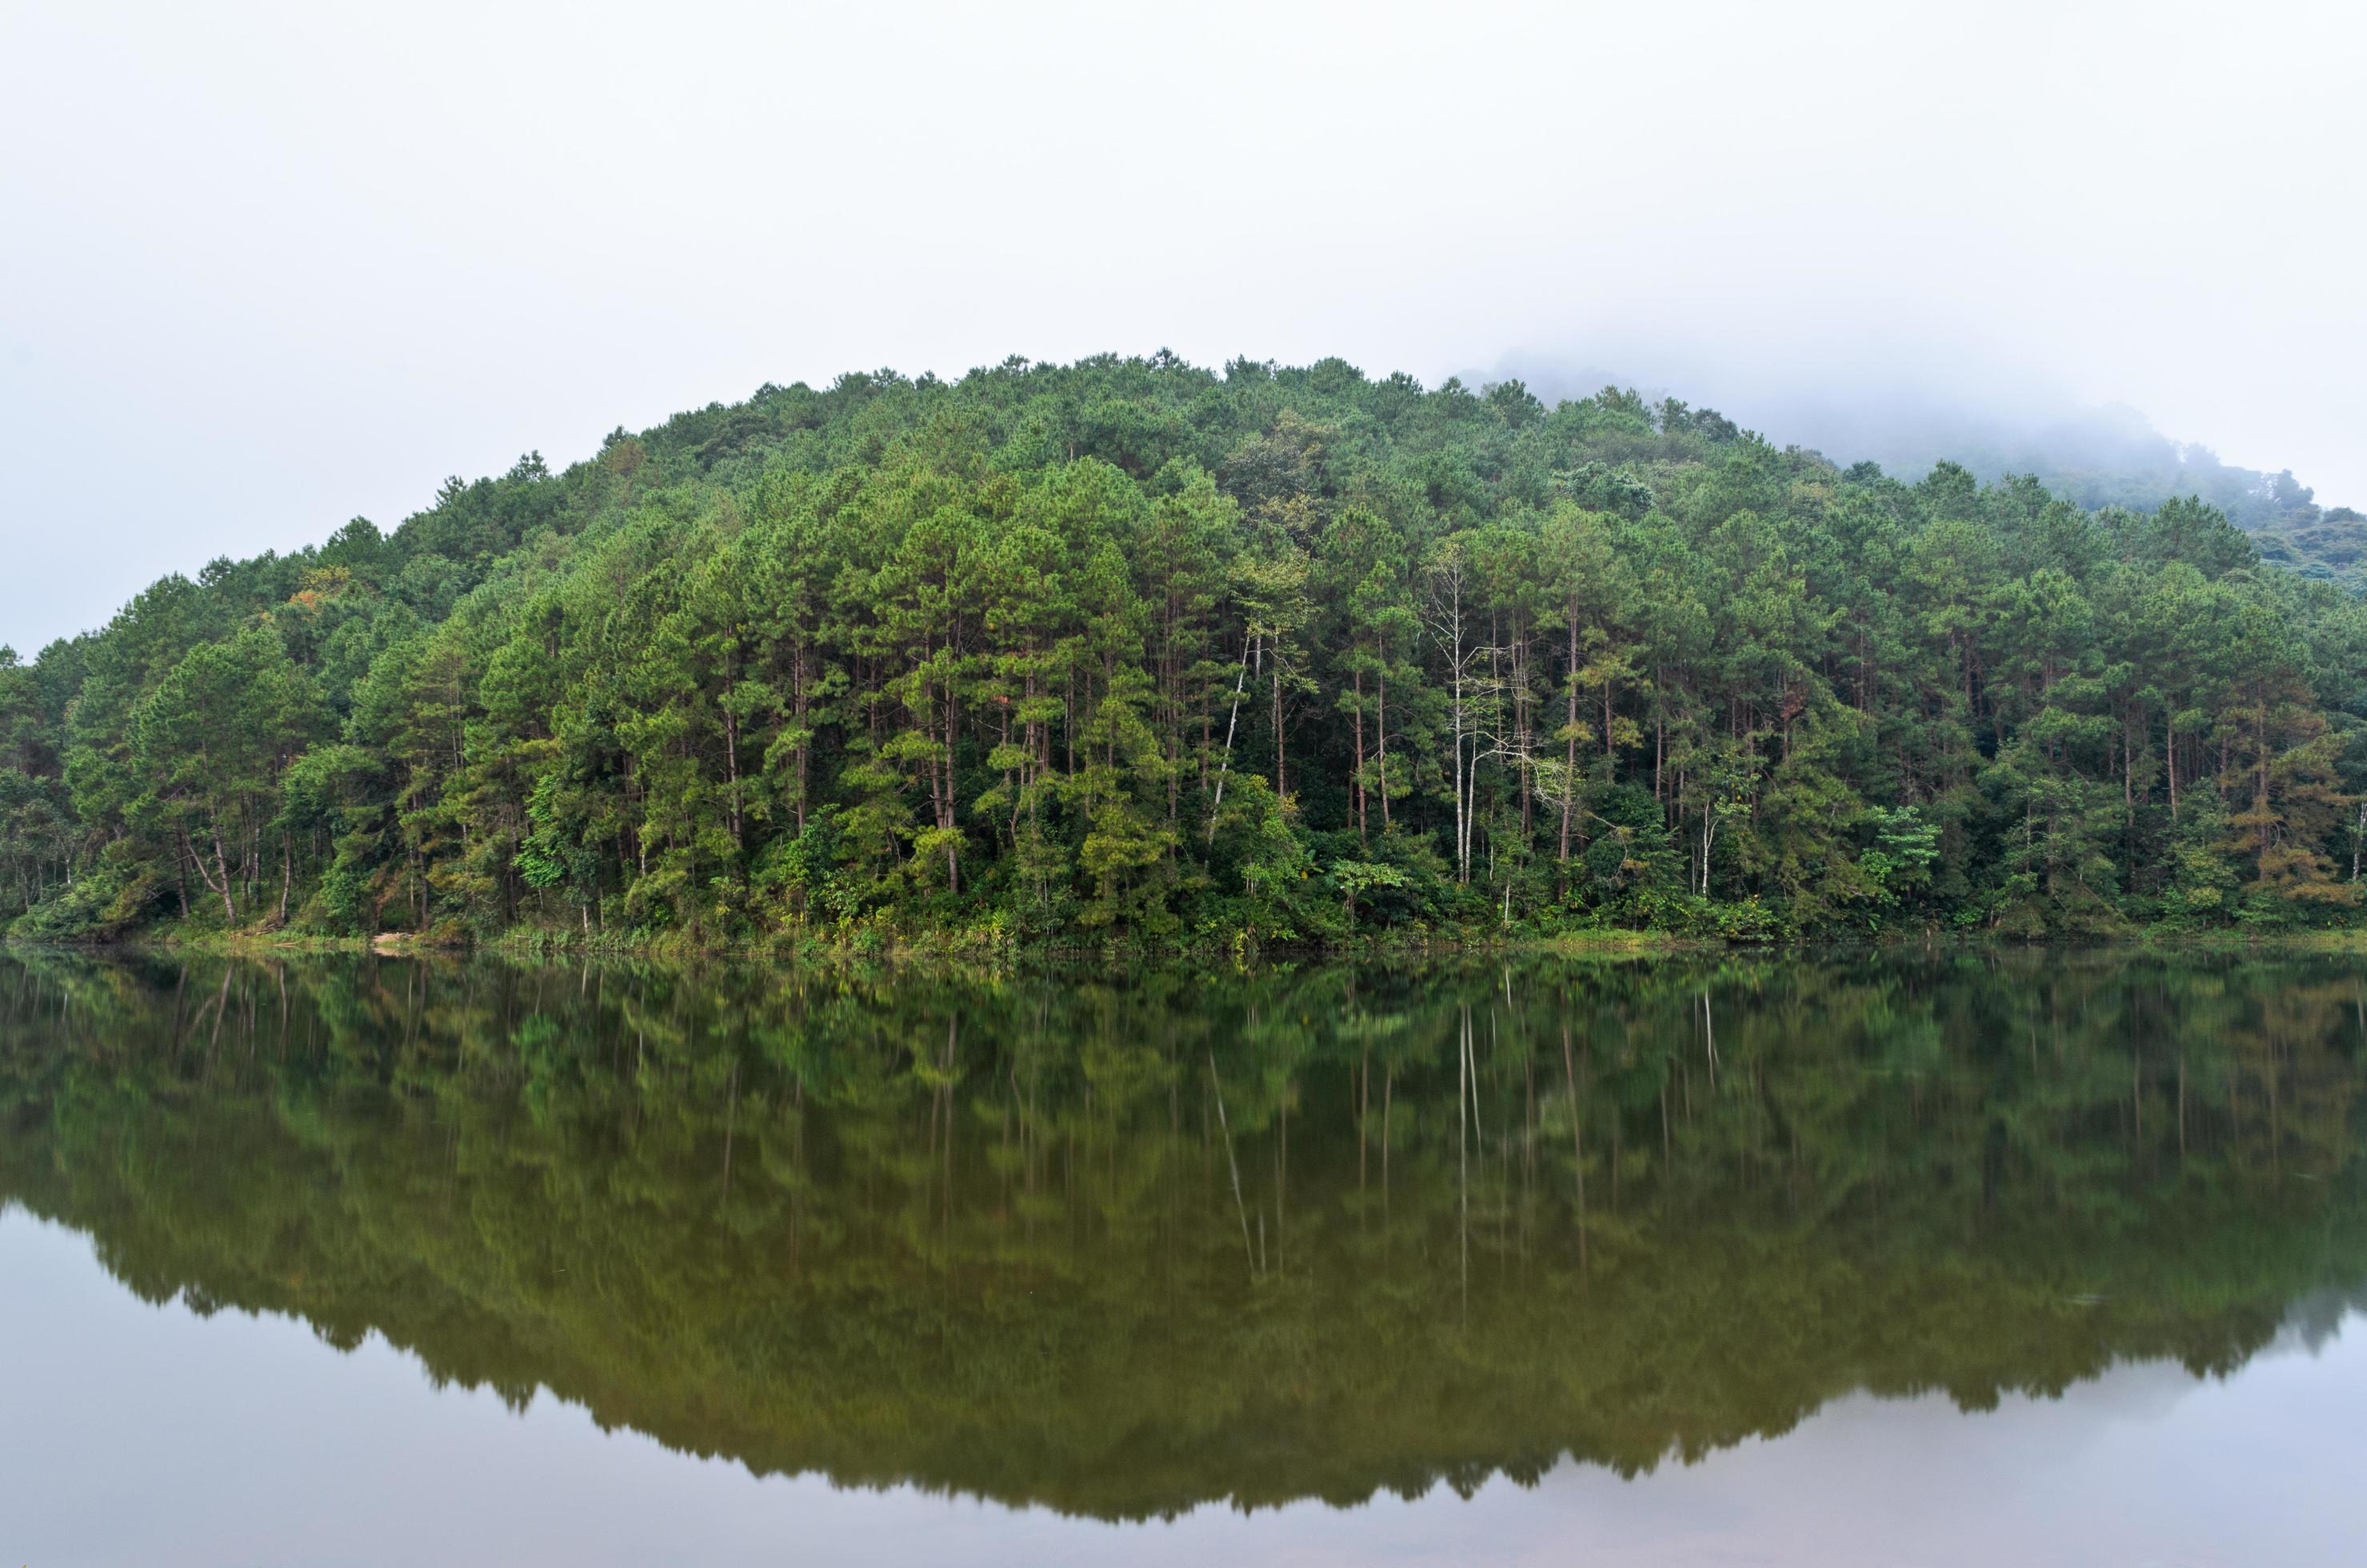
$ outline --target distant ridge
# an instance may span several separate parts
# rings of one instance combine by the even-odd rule
[[[1893,477],[1918,483],[1940,461],[1956,462],[1988,483],[2019,473],[2036,477],[2050,493],[2091,510],[2115,506],[2148,514],[2171,498],[2192,495],[2216,507],[2253,537],[2263,559],[2305,576],[2367,589],[2367,515],[2349,506],[2325,505],[2288,469],[2271,472],[2224,462],[2208,445],[2166,437],[2141,411],[2124,404],[2081,404],[2037,394],[2010,406],[1987,408],[1911,386],[1872,391],[1806,391],[1777,396],[1721,399],[1725,411],[1775,443],[1813,449],[1842,467],[1871,460]],[[1461,379],[1477,388],[1515,379],[1546,402],[1588,397],[1607,385],[1635,388],[1650,402],[1669,395],[1662,378],[1606,369],[1595,361],[1508,355],[1492,370],[1466,372]]]

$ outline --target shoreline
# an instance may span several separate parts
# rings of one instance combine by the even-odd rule
[[[2157,927],[2042,938],[1926,929],[1870,936],[1806,937],[1759,942],[1611,928],[1542,936],[1459,937],[1440,934],[1344,942],[1219,943],[1139,948],[1124,945],[1033,945],[864,933],[862,939],[788,936],[758,942],[706,943],[674,937],[629,941],[513,931],[484,940],[392,932],[364,936],[180,929],[167,926],[97,941],[53,941],[0,933],[0,950],[162,953],[249,958],[369,955],[397,958],[496,958],[526,963],[593,960],[792,966],[810,964],[962,965],[993,968],[1087,962],[1153,966],[1200,962],[1334,962],[1507,955],[1659,959],[1747,955],[1760,957],[2051,949],[2070,951],[2131,950],[2188,953],[2303,952],[2367,956],[2367,928],[2293,932],[2196,931]]]

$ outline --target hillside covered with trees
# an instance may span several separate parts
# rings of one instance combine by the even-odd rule
[[[2167,497],[2188,496],[2216,507],[2253,540],[2263,560],[2304,575],[2341,583],[2356,591],[2367,578],[2367,517],[2350,506],[2325,506],[2289,469],[2271,473],[2225,462],[2207,448],[2164,437],[2129,411],[2115,409],[2025,432],[1958,432],[1954,440],[1931,436],[1920,451],[1910,446],[1884,456],[1885,467],[1902,474],[1923,475],[1939,460],[1954,460],[1987,481],[2015,475],[2035,476],[2051,493],[2090,510],[2111,506],[2150,512]]]
[[[1985,485],[1950,464],[1913,485],[1765,442],[1714,413],[1612,390],[1548,408],[1515,381],[1482,390],[1238,360],[1216,373],[1161,356],[984,369],[954,382],[868,373],[687,413],[557,473],[531,456],[498,478],[452,483],[391,534],[357,518],[317,548],[164,577],[98,632],[0,663],[0,917],[20,937],[103,937],[150,926],[716,944],[812,938],[1167,946],[1622,926],[1747,937],[1934,926],[2033,936],[2143,924],[2295,926],[2354,918],[2366,822],[2367,611],[2344,587],[2275,568],[2220,511],[2196,499],[2088,512],[2026,479]]]
[[[1929,366],[1880,385],[1829,366],[1774,391],[1736,388],[1750,399],[1745,421],[1782,440],[1880,464],[1887,473],[1914,483],[1944,462],[1968,470],[1985,483],[2033,476],[2054,495],[2090,510],[2116,507],[2149,513],[2169,498],[2188,497],[2211,505],[2253,540],[2264,561],[2358,590],[2367,583],[2367,517],[2352,506],[2325,504],[2288,469],[2271,472],[2225,461],[2207,445],[2169,437],[2133,407],[2066,403],[2061,391],[2041,381],[2007,386],[1968,366],[1969,387]],[[1492,373],[1466,375],[1467,381],[1517,380],[1548,401],[1584,396],[1604,384],[1685,387],[1682,376],[1606,373],[1545,353],[1523,353],[1501,359]]]

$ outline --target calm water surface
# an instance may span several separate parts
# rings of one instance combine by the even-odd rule
[[[2187,960],[2090,953],[1833,960],[1573,961],[987,980],[353,960],[277,963],[0,957],[0,1559],[30,1563],[1202,1562],[2348,1563],[2367,1534],[2367,967],[2337,959]]]

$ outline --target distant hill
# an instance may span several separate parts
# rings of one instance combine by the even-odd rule
[[[2052,493],[2091,510],[2114,506],[2148,513],[2172,497],[2192,495],[2217,507],[2253,539],[2264,559],[2302,574],[2361,587],[2361,561],[2367,556],[2367,516],[2349,506],[2323,507],[2289,468],[2273,474],[2223,462],[2208,447],[2167,438],[2134,410],[2104,409],[2022,430],[1971,426],[1953,438],[1934,435],[1916,443],[1896,442],[1864,454],[1902,478],[1919,479],[1939,460],[1955,460],[1991,483],[2010,473],[2033,474]]]
[[[2219,509],[2253,540],[2263,559],[2309,577],[2367,590],[2367,515],[2349,506],[2323,506],[2290,469],[2272,473],[2223,462],[2208,446],[2167,437],[2132,407],[2055,404],[2044,396],[1992,395],[1992,405],[1900,386],[1872,392],[1854,386],[1840,392],[1797,390],[1757,397],[1720,396],[1720,408],[1776,443],[1811,448],[1841,466],[1872,460],[1891,476],[1917,483],[1941,461],[1957,462],[1988,483],[2015,473],[2034,476],[2050,493],[2092,510],[2112,506],[2148,514],[2171,497],[2196,496]],[[1590,396],[1607,384],[1639,387],[1652,400],[1665,395],[1653,378],[1529,356],[1513,356],[1489,372],[1466,375],[1475,385],[1514,378],[1546,401]]]

